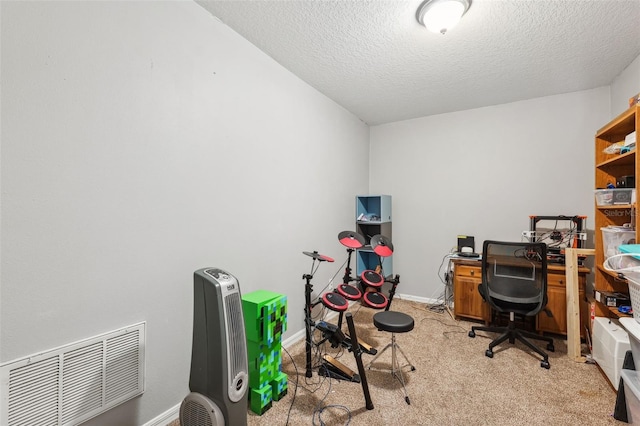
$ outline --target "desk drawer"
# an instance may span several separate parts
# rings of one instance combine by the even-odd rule
[[[559,287],[566,287],[566,277],[564,273],[556,273],[548,272],[547,276],[547,280],[548,286]]]
[[[481,272],[481,268],[478,266],[456,265],[455,268],[455,274],[459,276],[470,277],[474,278],[481,279],[482,275]]]
[[[467,318],[481,320],[488,324],[490,317],[490,309],[488,304],[482,299],[478,290],[478,286],[482,277],[480,264],[476,265],[455,264],[454,269],[453,294],[454,298],[454,314],[456,318]]]

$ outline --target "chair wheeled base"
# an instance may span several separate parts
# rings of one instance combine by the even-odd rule
[[[529,339],[534,339],[547,342],[546,349],[551,352],[555,350],[552,338],[527,331],[515,328],[515,314],[511,311],[508,326],[504,327],[492,326],[473,326],[467,335],[474,339],[476,331],[482,331],[503,333],[489,344],[489,348],[485,351],[485,355],[490,358],[493,358],[493,348],[508,339],[510,344],[514,344],[516,339],[522,342],[528,347],[543,357],[540,366],[549,370],[550,366],[547,353],[532,343]]]

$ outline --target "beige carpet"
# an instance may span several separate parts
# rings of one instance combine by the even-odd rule
[[[555,339],[555,353],[549,353],[551,369],[540,368],[540,359],[518,343],[514,346],[507,343],[495,349],[492,360],[484,355],[491,338],[480,331],[473,340],[466,334],[474,323],[453,320],[447,312],[432,312],[425,304],[395,298],[391,308],[411,315],[415,322],[415,329],[409,333],[397,334],[397,341],[417,369],[411,372],[407,366],[403,370],[411,405],[406,404],[401,384],[388,372],[374,371],[391,363],[391,351],[387,350],[366,373],[374,409],[367,411],[361,385],[318,376],[316,367],[311,378],[305,378],[305,350],[303,340],[287,349],[295,362],[283,350],[283,369],[289,376],[289,393],[261,416],[248,412],[248,425],[410,425],[595,425],[626,424],[612,418],[617,395],[596,365],[571,362],[566,355],[566,340]],[[391,334],[374,329],[372,317],[377,311],[355,304],[351,308],[359,337],[380,350],[390,342]],[[357,372],[357,366],[352,353],[336,350],[326,344],[325,351]],[[373,357],[365,353],[362,357],[365,367]],[[180,426],[176,419],[170,426]],[[342,329],[347,330],[346,321]]]

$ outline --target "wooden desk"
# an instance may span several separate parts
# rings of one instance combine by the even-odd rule
[[[488,324],[491,319],[491,310],[489,304],[484,301],[477,290],[482,279],[481,260],[453,259],[453,281],[454,315],[456,319],[462,318],[480,320]],[[548,264],[547,268],[548,280],[547,294],[548,298],[546,309],[553,313],[551,318],[543,311],[536,316],[536,331],[563,335],[567,335],[567,312],[565,267],[561,265]],[[581,335],[584,336],[584,325],[588,324],[588,306],[585,298],[586,276],[589,272],[588,268],[578,267],[578,281],[580,308]]]

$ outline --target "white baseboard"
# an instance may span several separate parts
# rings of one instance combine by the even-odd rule
[[[286,348],[288,348],[299,341],[305,338],[306,333],[306,329],[304,328],[294,334],[290,336],[286,339],[282,341],[282,346]]]
[[[407,294],[403,294],[399,293],[395,296],[399,299],[404,300],[414,301],[431,305],[432,304],[438,304],[443,302],[440,300],[428,298],[417,296]]]
[[[155,418],[141,426],[165,426],[170,423],[179,418],[180,403]],[[440,303],[439,300],[399,293],[395,295],[398,299],[407,300],[428,304],[433,304]],[[282,346],[288,348],[306,337],[306,329],[302,327],[302,329],[282,341]],[[327,315],[327,319],[331,319],[339,315],[337,312],[332,312]]]
[[[180,404],[176,405],[143,425],[141,426],[165,426],[179,418],[179,414]]]

